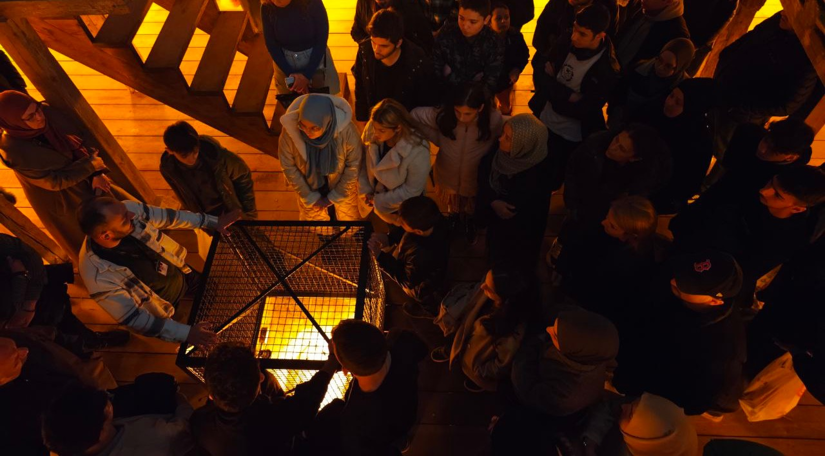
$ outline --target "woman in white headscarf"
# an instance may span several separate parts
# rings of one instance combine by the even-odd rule
[[[665,398],[645,392],[640,398],[622,398],[604,402],[594,407],[585,430],[582,434],[582,442],[591,454],[600,454],[620,456],[695,456],[698,452],[698,437],[695,429],[685,414],[684,410]],[[616,430],[620,431],[622,439],[614,439],[613,443],[606,436]]]
[[[357,181],[363,149],[359,133],[352,122],[352,110],[343,98],[322,94],[309,94],[297,98],[281,118],[283,129],[279,142],[279,157],[286,179],[297,192],[300,220],[319,221],[329,220],[328,208],[334,205],[336,218],[342,221],[360,220],[357,202]]]

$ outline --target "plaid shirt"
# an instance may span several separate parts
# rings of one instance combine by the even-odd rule
[[[181,342],[187,339],[190,326],[171,320],[175,308],[138,279],[129,269],[104,260],[94,253],[91,247],[91,241],[87,236],[81,249],[79,272],[92,298],[119,323],[127,326],[138,333],[168,341]],[[186,229],[207,228],[214,229],[217,225],[217,217],[208,215],[155,207],[132,201],[124,201],[127,209],[135,214],[132,223],[134,229],[131,235],[187,274],[192,270],[185,264],[186,249],[161,231],[165,229]]]

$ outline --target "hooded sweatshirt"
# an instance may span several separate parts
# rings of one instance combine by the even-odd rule
[[[594,404],[601,396],[606,378],[606,369],[618,353],[619,343],[618,333],[614,325],[603,316],[578,308],[560,312],[558,316],[558,349],[551,341],[544,338],[525,341],[514,360],[512,375],[512,381],[515,393],[523,404],[551,416],[560,417],[568,416]]]

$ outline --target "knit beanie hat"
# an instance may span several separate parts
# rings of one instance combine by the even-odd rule
[[[672,264],[675,282],[677,286],[682,292],[695,295],[703,295],[721,298],[730,298],[736,296],[742,288],[742,271],[734,258],[729,254],[715,250],[707,249],[696,253],[681,255],[674,258]]]

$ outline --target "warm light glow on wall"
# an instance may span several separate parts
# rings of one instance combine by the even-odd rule
[[[242,11],[243,9],[242,5],[240,0],[217,0],[217,4],[220,11]]]

